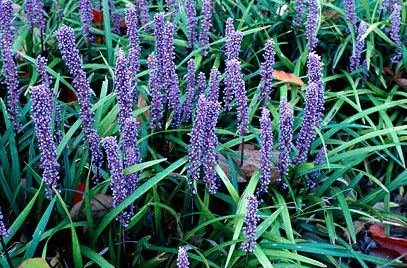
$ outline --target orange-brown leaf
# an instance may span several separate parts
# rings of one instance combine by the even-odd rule
[[[293,73],[288,73],[284,71],[274,70],[273,73],[274,78],[278,80],[283,81],[290,83],[295,84],[302,86],[304,86],[305,85],[301,78],[300,78],[296,75]]]

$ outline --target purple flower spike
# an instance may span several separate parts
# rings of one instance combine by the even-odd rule
[[[391,38],[396,45],[396,50],[395,54],[392,59],[392,63],[396,64],[401,60],[402,56],[402,46],[399,31],[400,33],[401,19],[401,6],[399,2],[397,1],[393,6],[393,13],[391,19],[391,30],[390,34]]]
[[[145,0],[135,0],[135,4],[138,10],[140,21],[141,26],[144,26],[146,31],[147,31],[151,28],[147,25],[146,27],[145,25],[149,23],[150,21],[150,17],[147,2],[149,1]]]
[[[160,129],[162,126],[161,120],[163,119],[163,114],[164,106],[163,104],[165,96],[161,93],[159,81],[159,73],[157,61],[153,53],[147,58],[148,67],[150,70],[150,77],[149,82],[151,101],[150,105],[151,105],[150,112],[151,110],[152,119],[150,124],[153,129]]]
[[[235,32],[234,23],[233,19],[229,17],[226,22],[225,31],[225,36],[228,37],[229,37]]]
[[[42,0],[24,0],[24,4],[26,15],[29,30],[30,29],[34,28],[32,27],[37,27],[41,30],[45,28],[45,21],[43,8],[44,6]]]
[[[357,17],[356,13],[355,4],[354,0],[344,0],[345,9],[347,21],[348,20],[352,26],[352,29],[348,29],[347,28],[347,33],[351,33],[349,32],[352,30],[356,31],[357,27]]]
[[[20,124],[16,123],[19,116],[18,106],[19,104],[19,86],[17,70],[16,63],[14,59],[14,54],[12,46],[13,46],[14,38],[12,20],[13,22],[13,9],[11,0],[3,0],[0,4],[0,16],[1,42],[3,65],[2,70],[5,77],[5,83],[7,86],[8,95],[7,96],[8,111],[9,113],[9,119],[16,129],[20,129]]]
[[[45,85],[49,87],[51,86],[52,81],[47,71],[46,70],[47,64],[47,60],[45,57],[39,56],[37,58],[37,69],[40,74],[41,74],[40,83]]]
[[[359,68],[362,68],[362,52],[365,46],[365,39],[362,39],[362,36],[366,33],[368,26],[366,22],[362,21],[359,26],[357,40],[356,38],[356,43],[352,54],[350,60],[350,71],[352,72]]]
[[[190,59],[188,63],[188,67],[187,80],[188,81],[187,88],[186,98],[183,105],[183,110],[182,121],[183,123],[187,123],[191,117],[195,95],[196,82],[195,79],[195,63],[194,59]]]
[[[172,13],[171,16],[171,20],[175,20],[174,19],[176,16],[178,12],[179,6],[178,8],[177,0],[166,0],[167,6],[167,11],[168,13]]]
[[[179,249],[177,259],[177,268],[189,268],[190,263],[189,263],[187,255],[186,248],[184,247],[179,247]]]
[[[0,237],[9,237],[11,235],[10,232],[6,227],[3,221],[4,221],[4,217],[0,209]]]
[[[198,22],[196,8],[195,10],[195,5],[194,0],[186,0],[186,10],[187,20],[188,40],[188,48],[193,48],[195,43],[197,39],[197,26]]]
[[[32,117],[35,124],[35,131],[38,141],[41,154],[41,162],[40,166],[43,170],[43,179],[48,188],[46,192],[49,197],[53,195],[52,187],[56,187],[58,183],[59,177],[58,170],[60,165],[56,162],[57,156],[56,146],[53,139],[51,126],[52,120],[53,98],[53,94],[50,94],[50,90],[47,85],[34,86],[31,91],[32,97],[31,99],[32,103]]]
[[[78,4],[79,11],[81,19],[82,25],[82,30],[83,36],[92,42],[94,38],[90,31],[91,27],[91,24],[93,20],[93,15],[92,11],[93,7],[93,1],[91,0],[80,0]]]
[[[165,67],[164,71],[166,83],[165,83],[168,89],[167,92],[168,107],[173,109],[179,108],[180,102],[180,97],[178,76],[176,72],[176,67],[174,61],[175,57],[174,46],[174,26],[172,23],[168,23],[165,29],[164,36],[165,34]]]
[[[271,125],[270,113],[266,106],[263,105],[260,122],[261,131],[260,140],[261,138],[260,158],[261,170],[261,174],[259,180],[259,185],[256,193],[257,197],[261,197],[265,193],[268,191],[268,187],[270,183],[271,179],[271,171],[273,166],[272,159],[273,141],[273,137]]]
[[[274,41],[271,39],[267,41],[265,46],[264,61],[262,64],[261,77],[261,79],[259,87],[260,95],[260,99],[266,101],[270,99],[270,94],[272,89],[273,75],[273,66],[275,62],[275,61]]]
[[[218,70],[218,69],[214,67],[211,71],[210,76],[210,82],[208,94],[208,100],[213,102],[217,103],[219,98],[219,84],[221,76],[221,74]]]
[[[133,94],[135,100],[137,96],[137,90],[135,87],[137,84],[137,80],[136,76],[140,69],[140,55],[141,51],[137,27],[137,11],[130,5],[126,6],[125,16],[127,28],[127,33],[129,37],[129,41],[130,45],[128,59],[129,57],[129,73],[130,85],[134,93]]]
[[[306,2],[305,0],[296,0],[295,3],[295,8],[297,16],[294,20],[294,24],[298,26],[302,25],[304,14],[305,14]]]
[[[317,31],[318,23],[319,11],[318,4],[317,0],[309,0],[309,14],[307,18],[306,29],[306,35],[308,42],[308,51],[314,51],[317,45],[318,40],[317,37]]]
[[[208,52],[209,42],[209,36],[210,30],[212,26],[213,6],[213,0],[204,0],[203,3],[201,15],[202,16],[201,23],[201,30],[199,42],[200,42],[200,46],[204,48],[203,52],[203,56],[207,56]]]
[[[315,130],[317,118],[319,117],[317,108],[319,100],[318,93],[319,87],[316,83],[312,83],[308,85],[306,92],[306,102],[305,106],[303,119],[299,135],[296,142],[296,147],[298,151],[298,154],[294,161],[297,165],[301,164],[307,161],[308,157],[308,153],[312,142],[315,138],[316,134]]]
[[[110,170],[111,176],[111,180],[110,185],[112,190],[113,202],[113,207],[116,207],[126,198],[127,186],[124,182],[124,178],[123,165],[120,158],[119,149],[117,142],[115,137],[107,137],[102,139],[102,144],[105,150],[107,156],[108,166]],[[121,224],[124,227],[126,227],[130,219],[128,214],[124,211],[116,218]]]
[[[108,0],[109,9],[110,15],[110,19],[112,27],[112,31],[116,34],[120,35],[120,26],[122,17],[120,13],[119,12],[115,10],[115,5],[114,0]]]
[[[243,243],[242,244],[241,246],[242,250],[248,253],[253,253],[255,249],[256,245],[256,228],[257,224],[260,220],[259,216],[257,214],[259,203],[255,196],[251,195],[249,195],[245,198],[247,198],[247,202],[245,220],[245,227],[243,227],[243,232],[245,236],[247,241]]]
[[[319,129],[320,127],[322,122],[324,109],[324,88],[325,88],[323,80],[322,67],[322,63],[321,59],[318,55],[314,53],[310,53],[308,59],[307,65],[308,71],[308,78],[309,84],[314,83],[318,85],[318,93],[316,107],[316,118],[315,124]]]
[[[198,97],[199,96],[203,94],[205,94],[206,86],[207,88],[205,73],[201,72],[198,75],[198,89],[199,93]]]
[[[231,106],[230,101],[235,97],[237,104],[238,131],[240,136],[244,136],[246,134],[248,125],[248,112],[247,99],[245,85],[242,75],[241,70],[240,62],[237,60],[231,60],[226,63],[226,72],[225,83],[226,85],[224,95],[224,101],[226,109],[230,110]]]
[[[117,95],[117,99],[119,104],[119,124],[121,128],[124,122],[127,118],[131,118],[132,114],[131,96],[128,71],[128,66],[125,55],[122,49],[119,49],[117,56],[115,72],[115,91]]]
[[[238,60],[241,46],[242,38],[243,40],[243,35],[241,32],[235,31],[233,23],[233,19],[229,18],[228,19],[226,23],[225,32],[227,39],[225,52],[226,60],[226,61],[234,59]]]
[[[293,110],[287,101],[286,97],[282,97],[280,104],[279,126],[280,132],[280,138],[279,145],[280,153],[278,159],[278,169],[280,176],[288,175],[288,167],[290,166],[291,162],[289,154],[290,154],[292,147],[291,143],[293,134]]]
[[[215,166],[218,165],[218,154],[214,151],[218,145],[218,140],[215,131],[216,126],[218,118],[220,108],[219,104],[214,102],[208,101],[206,105],[207,105],[206,125],[205,127],[204,134],[203,160],[202,160],[204,175],[203,180],[207,185],[209,193],[214,194],[216,193],[220,184],[219,177],[215,170]]]
[[[191,132],[190,146],[191,148],[189,152],[189,161],[191,164],[188,170],[189,179],[188,182],[190,186],[193,195],[195,195],[195,191],[193,188],[193,183],[195,180],[199,180],[200,176],[200,171],[202,155],[202,149],[204,146],[205,141],[204,140],[206,120],[207,108],[208,110],[207,102],[204,95],[200,95],[197,106],[196,113]]]
[[[309,175],[309,180],[307,180],[307,187],[311,189],[314,189],[316,185],[315,181],[321,172],[322,171],[318,170],[313,172]],[[324,163],[325,159],[326,152],[325,150],[323,146],[317,154],[314,161],[314,165],[320,165]]]
[[[93,114],[90,101],[91,95],[91,89],[87,78],[82,66],[82,62],[75,42],[74,31],[73,29],[65,25],[63,25],[56,33],[56,35],[62,55],[62,57],[70,72],[72,77],[74,78],[73,83],[78,95],[78,100],[80,108],[80,113],[79,115],[82,122],[83,131],[85,135],[85,141],[89,144],[89,148],[91,153],[91,160],[96,170],[95,174],[100,176],[99,171],[103,163],[103,159],[99,144],[99,138],[97,133],[92,129],[94,122]]]

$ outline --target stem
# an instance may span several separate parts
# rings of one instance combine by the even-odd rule
[[[249,253],[250,252],[246,252],[245,261],[244,267],[247,268],[248,267]]]
[[[0,239],[1,245],[4,250],[6,257],[8,263],[11,268],[13,268],[14,267],[12,263],[12,261],[7,249],[2,236],[0,234]]]
[[[41,29],[40,31],[41,47],[41,55],[43,56],[45,51],[44,50],[44,29]]]
[[[244,150],[244,137],[242,137],[241,150],[240,168],[241,167],[243,166]]]
[[[129,261],[127,257],[126,250],[126,241],[125,234],[125,230],[121,225],[122,235],[122,242],[123,248],[122,246],[123,252],[123,260],[125,264],[125,267],[130,267],[130,265]]]

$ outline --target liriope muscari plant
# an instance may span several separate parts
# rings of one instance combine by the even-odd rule
[[[150,124],[153,129],[160,129],[162,126],[162,122],[164,111],[163,113],[164,107],[164,103],[165,95],[161,91],[159,73],[158,61],[154,55],[154,53],[151,53],[147,60],[148,67],[150,71],[149,78],[149,85],[151,100],[150,106],[150,110],[152,117]]]
[[[294,20],[294,24],[298,26],[302,25],[303,19],[305,13],[306,5],[306,0],[296,0],[295,3],[295,10],[297,15],[295,19]]]
[[[135,4],[139,18],[140,26],[145,26],[145,30],[149,30],[151,26],[147,25],[150,21],[150,18],[148,6],[148,1],[146,0],[135,0]]]
[[[217,68],[215,67],[211,69],[210,76],[210,80],[208,92],[208,100],[214,102],[218,102],[219,96],[219,84],[221,76],[221,74]]]
[[[279,178],[285,175],[288,175],[288,169],[291,163],[290,154],[292,147],[292,143],[291,145],[293,134],[293,109],[287,101],[287,97],[282,97],[280,102],[279,125],[280,136],[279,141],[279,145],[278,166],[278,170]]]
[[[4,219],[4,217],[2,212],[0,209],[0,239],[4,238],[2,237],[6,237],[10,236],[10,232],[6,227],[3,221]]]
[[[259,98],[260,100],[264,100],[266,101],[270,99],[271,89],[272,91],[273,73],[273,66],[275,62],[275,60],[274,41],[271,39],[266,42],[265,47],[264,57],[264,61],[261,65],[261,80],[258,89],[260,93]]]
[[[233,23],[233,19],[229,18],[228,18],[226,23],[225,32],[225,33],[227,40],[225,47],[225,60],[228,61],[233,59],[238,60],[241,47],[241,43],[243,38],[243,34],[239,31],[235,31]]]
[[[115,91],[117,96],[117,100],[119,105],[118,122],[121,128],[123,127],[124,121],[132,116],[131,92],[128,69],[128,64],[123,50],[119,49],[117,56],[115,71]]]
[[[396,46],[396,50],[394,55],[392,58],[392,63],[397,63],[401,60],[402,56],[402,47],[400,35],[401,17],[401,6],[399,2],[395,2],[393,7],[393,11],[391,19],[391,30],[390,34],[391,38],[395,44]]]
[[[313,189],[316,187],[316,183],[315,182],[317,178],[321,172],[322,171],[318,170],[316,171],[315,171],[310,174],[309,173],[309,177],[307,180],[307,186],[309,189]],[[324,163],[326,152],[324,147],[322,147],[317,154],[313,163],[315,164],[313,165],[320,165]]]
[[[306,35],[308,42],[308,51],[314,51],[316,47],[318,42],[317,33],[318,24],[319,10],[318,0],[309,0],[309,12],[306,23]]]
[[[198,90],[199,94],[198,97],[203,94],[205,94],[205,91],[207,86],[205,73],[201,72],[198,75]]]
[[[353,0],[344,0],[345,11],[346,13],[346,17],[348,21],[351,25],[351,28],[347,28],[345,32],[350,33],[352,31],[356,31],[357,29],[357,17],[355,5],[355,1]]]
[[[187,255],[187,251],[185,247],[181,246],[178,250],[177,263],[177,268],[189,268],[190,263],[189,262]]]
[[[93,7],[93,1],[91,0],[79,0],[78,5],[80,16],[80,17],[82,24],[82,33],[85,38],[89,41],[91,42],[94,40],[94,36],[90,32],[92,20],[93,20],[93,15],[92,11]]]
[[[246,200],[247,198],[246,212],[244,220],[244,224],[247,226],[243,227],[243,232],[246,239],[246,241],[242,243],[241,247],[243,251],[247,253],[247,257],[249,253],[253,253],[255,251],[256,243],[256,227],[258,223],[260,220],[259,216],[257,215],[258,211],[259,202],[255,196],[251,195],[247,195]]]
[[[202,19],[201,20],[201,30],[199,40],[200,46],[203,47],[203,53],[202,51],[203,56],[207,56],[209,48],[209,34],[212,26],[213,12],[213,0],[204,0],[203,3],[201,14]]]
[[[5,77],[5,83],[7,86],[7,93],[8,115],[9,119],[14,126],[18,129],[21,125],[17,122],[20,115],[19,112],[19,85],[16,62],[14,58],[15,53],[13,51],[14,35],[14,31],[12,23],[13,19],[13,9],[11,0],[2,0],[0,7],[0,23],[1,37],[2,59],[3,62],[2,71]]]
[[[198,22],[196,9],[195,6],[194,0],[186,0],[185,2],[185,6],[187,18],[188,41],[188,46],[189,48],[193,48],[195,43],[197,39],[197,26]]]
[[[128,63],[128,69],[130,82],[130,86],[133,92],[133,96],[136,101],[137,95],[137,80],[136,76],[140,69],[140,55],[141,51],[138,33],[137,24],[138,17],[136,9],[132,5],[127,5],[125,12],[125,17],[127,28],[127,33],[129,40]]]
[[[219,186],[219,178],[214,168],[218,163],[218,157],[215,151],[218,144],[218,140],[215,131],[217,121],[220,107],[218,103],[207,100],[203,94],[199,98],[197,106],[196,113],[191,132],[190,146],[190,150],[188,155],[190,164],[188,171],[188,182],[190,186],[192,194],[196,194],[193,185],[194,181],[200,180],[201,167],[203,167],[204,179],[208,187],[208,191],[213,194],[216,193]]]
[[[365,59],[363,62],[362,59],[362,52],[365,46],[365,40],[363,36],[366,32],[368,26],[366,22],[362,21],[361,21],[359,26],[358,33],[355,46],[352,53],[350,60],[350,64],[349,68],[351,72],[359,68],[361,68],[366,64]]]
[[[57,156],[56,145],[52,133],[52,112],[54,105],[54,94],[48,86],[43,84],[43,85],[36,86],[31,89],[32,116],[35,126],[35,133],[38,140],[39,147],[41,154],[41,162],[40,166],[43,171],[42,175],[44,182],[47,186],[46,192],[48,197],[52,196],[53,192],[52,188],[58,186],[59,176],[58,170],[60,166],[57,160]]]
[[[26,15],[27,25],[29,29],[33,29],[34,27],[38,27],[42,31],[45,27],[45,23],[46,21],[44,15],[44,4],[42,0],[25,0],[24,3],[24,7]]]
[[[120,28],[122,16],[121,15],[115,8],[115,5],[114,0],[108,0],[108,3],[110,15],[110,19],[112,26],[112,31],[117,34],[120,34]]]
[[[102,153],[100,147],[100,139],[98,133],[92,128],[95,122],[91,108],[92,106],[90,102],[91,94],[91,89],[86,74],[83,69],[79,51],[76,47],[74,33],[73,29],[65,25],[64,25],[56,32],[56,36],[59,43],[59,48],[62,54],[62,57],[71,74],[74,79],[73,82],[74,86],[77,91],[80,110],[79,117],[80,117],[83,130],[85,136],[85,140],[89,147],[91,154],[91,160],[94,168],[93,171],[96,176],[96,181],[101,176],[100,169],[103,163]]]
[[[182,123],[187,123],[190,119],[193,108],[193,104],[195,97],[196,86],[195,73],[195,63],[194,59],[190,59],[188,62],[187,70],[188,68],[187,77],[187,83],[186,96],[185,100],[183,104],[182,113]]]
[[[271,124],[270,113],[266,106],[267,105],[263,105],[261,114],[260,123],[261,132],[260,137],[261,141],[260,156],[260,165],[261,173],[259,179],[259,184],[256,193],[257,196],[260,197],[268,191],[268,187],[270,183],[273,164],[272,159],[273,141],[273,137]]]

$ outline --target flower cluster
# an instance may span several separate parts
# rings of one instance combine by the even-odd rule
[[[119,123],[120,127],[123,127],[124,121],[132,116],[131,92],[129,81],[128,65],[126,59],[126,57],[122,49],[118,50],[115,71],[115,91],[117,96],[117,100],[119,105]]]
[[[315,181],[319,174],[320,174],[320,170],[318,170],[313,172],[309,175],[309,179],[307,181],[307,187],[311,189],[314,189],[316,185]],[[326,152],[324,147],[322,147],[317,154],[314,161],[314,165],[320,165],[324,163]]]
[[[209,40],[209,36],[210,30],[212,26],[213,8],[213,0],[204,0],[203,3],[202,10],[203,16],[202,14],[201,27],[200,37],[199,40],[200,46],[204,48],[203,52],[203,56],[207,56],[208,52]]]
[[[128,54],[128,65],[129,73],[130,85],[133,90],[134,100],[137,96],[137,90],[135,87],[137,83],[136,76],[140,69],[140,55],[141,51],[137,27],[137,18],[138,18],[136,9],[131,6],[127,4],[125,12],[125,17],[127,28],[127,34],[129,38],[129,44],[130,46]]]
[[[211,71],[210,74],[210,83],[208,93],[208,100],[214,102],[218,102],[219,96],[219,84],[221,76],[221,74],[215,66]]]
[[[145,0],[137,0],[135,2],[138,13],[139,21],[140,19],[140,24],[141,26],[145,26],[145,30],[149,30],[150,29],[149,25],[147,25],[150,21],[150,17],[147,2],[149,1]]]
[[[43,170],[43,175],[44,183],[48,186],[47,193],[48,197],[52,195],[52,188],[58,184],[59,177],[58,173],[59,165],[56,160],[57,156],[56,146],[52,134],[52,129],[51,125],[52,121],[53,97],[53,94],[50,94],[50,88],[46,85],[39,85],[41,86],[36,86],[31,89],[32,99],[31,98],[32,106],[32,117],[35,124],[35,130],[38,141],[41,154],[41,162],[40,166]]]
[[[259,180],[259,185],[257,189],[256,195],[259,197],[266,193],[271,180],[271,172],[273,165],[272,160],[273,140],[273,136],[272,132],[270,115],[269,111],[265,105],[263,105],[262,110],[260,121],[261,133],[260,137],[261,141],[260,156],[260,164],[261,174]]]
[[[116,12],[115,7],[114,0],[108,0],[109,9],[110,15],[110,19],[112,26],[112,31],[117,34],[120,34],[120,29],[121,19],[122,19],[121,15],[117,10]]]
[[[391,19],[391,24],[392,26],[390,34],[391,38],[396,45],[396,50],[395,54],[392,59],[392,63],[397,63],[401,60],[402,56],[402,46],[399,31],[400,33],[401,19],[401,6],[399,2],[397,1],[398,2],[394,3],[393,9],[393,13]]]
[[[356,31],[357,27],[357,16],[355,6],[355,1],[353,0],[344,0],[344,4],[345,8],[346,16],[347,19],[352,26],[352,29],[348,29],[347,28],[347,33],[350,33],[351,31],[352,30]]]
[[[177,268],[189,268],[190,263],[189,263],[187,255],[186,248],[184,247],[179,247],[177,259]]]
[[[361,21],[359,26],[357,40],[356,38],[356,43],[354,47],[353,52],[350,59],[350,71],[352,72],[357,69],[362,67],[362,61],[361,63],[362,53],[363,48],[364,50],[365,45],[365,41],[362,37],[365,33],[367,30],[367,23],[363,21]]]
[[[315,126],[319,128],[320,128],[322,122],[324,109],[324,90],[325,88],[323,80],[322,67],[322,62],[320,56],[314,53],[309,53],[307,65],[308,73],[308,78],[309,84],[314,83],[318,85],[318,91],[316,107],[316,117]]]
[[[259,203],[256,197],[252,195],[249,195],[246,197],[247,201],[246,212],[244,221],[246,226],[244,227],[243,228],[243,232],[247,240],[246,242],[242,243],[241,247],[243,251],[252,253],[254,252],[256,245],[256,226],[260,219],[258,215],[257,214]]]
[[[12,49],[14,39],[13,28],[12,24],[13,18],[13,9],[11,0],[2,0],[0,4],[0,17],[1,41],[2,55],[3,65],[2,70],[5,77],[5,82],[7,86],[8,95],[7,98],[9,118],[13,125],[17,128],[21,127],[17,122],[19,115],[18,109],[19,101],[19,85],[16,64],[14,57],[13,47]]]
[[[100,176],[99,171],[103,163],[102,153],[100,149],[98,134],[92,129],[94,122],[93,114],[90,101],[91,95],[91,89],[87,78],[82,66],[82,62],[75,42],[74,31],[73,29],[65,25],[64,25],[56,32],[56,36],[59,43],[59,48],[62,54],[62,57],[66,64],[74,80],[73,81],[74,86],[78,93],[78,98],[80,109],[80,119],[81,119],[86,142],[89,144],[89,148],[91,152],[91,159],[96,170],[95,174]]]
[[[204,95],[201,95],[198,102],[195,119],[193,123],[193,127],[191,133],[189,160],[191,164],[189,168],[188,167],[189,183],[192,190],[193,188],[193,181],[199,179],[200,177],[201,166],[203,165],[204,176],[204,180],[207,184],[210,193],[216,193],[219,185],[219,179],[214,168],[218,163],[218,157],[215,149],[219,143],[215,133],[215,129],[220,108],[218,103],[207,101]],[[195,194],[194,189],[191,193]]]
[[[265,46],[264,61],[261,66],[262,67],[261,72],[261,79],[259,87],[260,95],[260,99],[263,100],[269,100],[272,87],[273,77],[273,66],[275,62],[275,60],[274,41],[271,39],[266,42]]]
[[[308,42],[308,51],[314,51],[317,45],[318,40],[317,37],[318,17],[319,15],[318,0],[309,0],[309,14],[307,18],[306,27],[306,35]]]
[[[306,0],[296,0],[295,3],[295,8],[297,16],[294,20],[294,24],[299,25],[297,26],[302,25],[303,17],[305,13],[306,4]]]
[[[10,232],[6,227],[3,221],[4,219],[4,217],[0,209],[0,236],[2,237],[6,237],[10,236]]]
[[[175,20],[174,19],[176,16],[178,12],[178,10],[179,8],[177,3],[175,2],[178,0],[166,0],[167,7],[166,9],[168,13],[171,13],[171,20]]]
[[[92,42],[94,40],[94,36],[92,35],[90,31],[91,25],[93,19],[93,15],[92,11],[93,7],[93,1],[91,0],[80,0],[78,4],[79,11],[82,24],[82,30],[83,36]]]
[[[197,25],[198,21],[197,16],[197,12],[196,12],[194,0],[186,0],[186,10],[187,20],[188,40],[188,46],[189,48],[193,48],[195,41],[196,43],[197,37]]]
[[[243,34],[241,32],[237,31],[234,30],[233,21],[233,20],[229,18],[226,25],[226,31],[225,29],[227,40],[225,49],[225,53],[226,61],[232,60],[233,59],[238,60],[241,47],[241,43],[243,38]]]
[[[44,16],[44,5],[42,0],[24,0],[24,4],[26,15],[29,30],[30,29],[34,28],[32,27],[37,27],[41,30],[45,28],[45,21],[46,23]]]
[[[287,101],[286,97],[282,97],[280,103],[279,125],[280,133],[279,147],[280,153],[278,157],[278,169],[280,176],[288,175],[288,168],[291,163],[290,157],[289,155],[291,151],[292,147],[291,143],[293,134],[293,110]]]
[[[159,129],[162,127],[161,119],[163,118],[164,100],[165,95],[161,92],[159,77],[159,69],[157,60],[152,52],[147,60],[148,67],[150,70],[149,86],[150,90],[151,102],[151,106],[150,110],[152,117],[150,124],[152,128]]]
[[[199,95],[197,96],[203,95],[201,94],[205,94],[205,91],[207,86],[206,82],[206,78],[205,73],[201,72],[198,75],[198,89]]]
[[[224,101],[226,109],[230,110],[232,107],[230,103],[234,96],[236,100],[237,104],[238,131],[240,136],[244,136],[246,134],[248,125],[248,111],[246,91],[240,64],[238,60],[233,59],[226,62],[226,69],[225,84],[226,86],[224,92]]]
[[[196,86],[195,75],[195,63],[194,59],[190,59],[188,63],[187,83],[186,98],[183,104],[182,119],[182,123],[185,123],[189,121],[193,108],[193,104],[195,97],[195,90]]]

